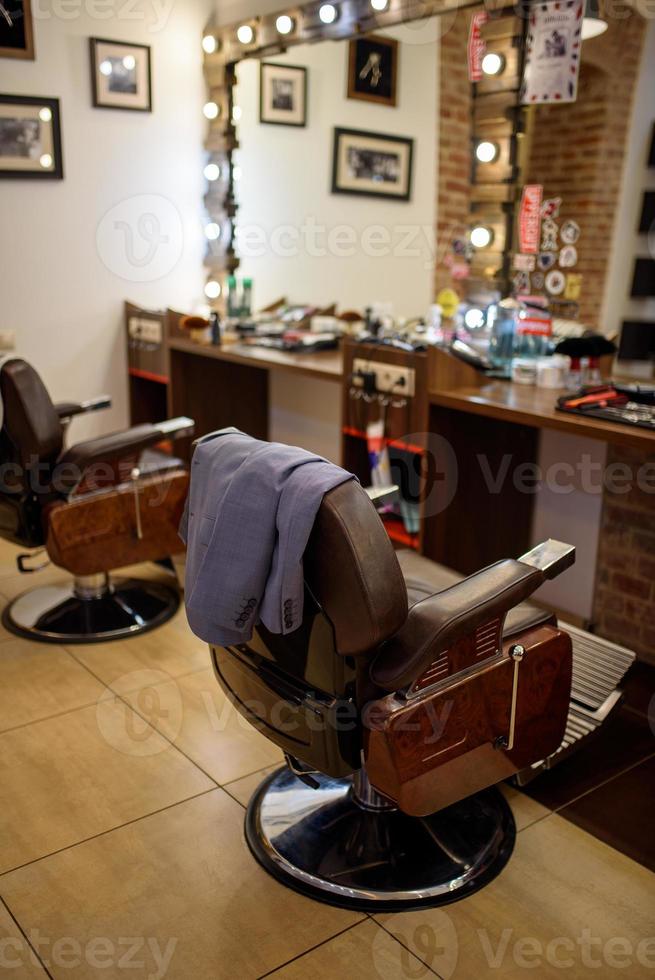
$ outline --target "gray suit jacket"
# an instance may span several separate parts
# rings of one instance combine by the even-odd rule
[[[196,444],[191,467],[190,489],[179,533],[187,545],[185,602],[188,619],[193,632],[208,643],[225,646],[246,642],[259,619],[272,633],[290,633],[302,623],[304,592],[302,558],[323,494],[354,476],[320,457],[295,447],[259,441],[233,428],[208,435]]]

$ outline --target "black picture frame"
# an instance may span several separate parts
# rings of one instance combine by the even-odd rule
[[[115,109],[123,111],[152,112],[152,64],[151,45],[141,44],[114,39],[90,37],[89,42],[92,95],[92,104],[94,108],[109,109]],[[98,81],[98,75],[100,67],[98,56],[99,46],[104,44],[124,48],[127,52],[137,50],[145,53],[147,61],[146,79],[147,87],[147,97],[144,105],[121,104],[119,93],[115,97],[115,101],[103,101],[100,96]]]
[[[642,207],[638,229],[639,233],[648,233],[655,225],[655,191],[645,191],[642,200]]]
[[[35,60],[33,20],[30,0],[2,0],[7,16],[0,16],[0,57],[28,60]]]
[[[652,129],[650,148],[649,152],[648,165],[650,167],[655,167],[655,124],[654,122]]]
[[[272,125],[302,128],[307,126],[308,72],[306,66],[291,65],[261,61],[260,66],[259,109],[259,123],[265,125]],[[265,105],[265,77],[268,72],[276,69],[289,73],[297,74],[301,86],[302,96],[302,119],[295,121],[282,118],[272,118],[271,112],[275,108]]]
[[[362,197],[368,197],[405,202],[411,201],[413,177],[414,139],[389,134],[335,127],[333,139],[333,151],[331,193]],[[370,142],[376,141],[379,145],[378,149],[370,151],[384,154],[385,149],[403,147],[407,153],[406,176],[401,193],[396,193],[384,189],[385,181],[381,181],[380,190],[365,186],[345,186],[339,163],[341,141],[350,138],[364,140]],[[367,178],[369,186],[371,181]]]
[[[397,40],[381,35],[370,34],[352,39],[349,43],[347,98],[365,101],[389,107],[397,107],[397,89],[399,45]],[[379,92],[373,85],[371,72],[363,80],[359,74],[368,67],[368,60],[372,54],[377,56],[382,70],[381,85]]]
[[[0,94],[0,105],[32,106],[51,109],[52,147],[53,166],[49,169],[36,169],[32,170],[24,169],[4,168],[2,164],[1,143],[0,147],[0,179],[64,179],[61,132],[61,116],[59,98],[23,96]]]
[[[632,285],[630,295],[634,298],[648,298],[655,297],[655,260],[650,258],[638,257],[635,261]]]

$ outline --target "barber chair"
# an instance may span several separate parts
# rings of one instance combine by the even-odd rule
[[[17,563],[21,573],[37,572],[51,561],[74,576],[68,583],[34,589],[16,598],[3,612],[3,624],[13,632],[43,642],[89,643],[131,636],[162,624],[174,614],[179,604],[179,591],[164,584],[133,579],[111,580],[109,571],[123,566],[162,559],[183,550],[177,531],[188,488],[188,473],[181,461],[151,450],[158,442],[192,434],[193,421],[184,417],[155,424],[144,424],[88,440],[64,449],[64,432],[70,420],[84,413],[107,407],[111,402],[106,396],[87,402],[54,405],[37,372],[21,358],[5,361],[0,369],[0,395],[4,414],[0,431],[0,537],[47,554],[49,561],[35,563],[36,554],[18,554]]]
[[[568,714],[572,666],[571,640],[551,614],[524,602],[545,580],[556,576],[574,561],[574,548],[549,540],[518,560],[503,560],[465,579],[412,552],[395,552],[367,493],[353,480],[334,489],[324,496],[304,558],[305,598],[302,625],[286,636],[270,634],[260,623],[249,643],[211,653],[217,679],[240,713],[285,752],[287,765],[264,780],[251,799],[246,816],[246,838],[253,854],[266,870],[290,887],[328,903],[368,911],[438,905],[467,896],[495,877],[511,856],[516,833],[511,810],[495,784],[554,752],[561,743]]]

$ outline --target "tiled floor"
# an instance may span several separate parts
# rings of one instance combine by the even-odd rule
[[[121,643],[69,648],[31,644],[0,631],[0,974],[12,978],[112,978],[202,980],[272,976],[282,978],[449,978],[652,977],[655,971],[655,901],[655,875],[647,867],[655,804],[643,804],[646,779],[655,784],[655,742],[647,722],[649,678],[634,684],[621,715],[589,754],[531,784],[528,794],[505,788],[520,831],[512,860],[496,881],[468,900],[437,910],[371,917],[318,904],[282,887],[260,869],[249,853],[243,837],[244,808],[257,783],[281,759],[278,751],[240,719],[216,687],[205,646],[191,635],[181,610],[172,622],[153,633]],[[10,548],[0,545],[0,595],[9,598],[35,582],[15,576]]]

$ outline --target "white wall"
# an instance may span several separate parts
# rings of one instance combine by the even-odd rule
[[[267,244],[263,256],[243,256],[238,274],[254,278],[254,306],[261,307],[284,295],[294,302],[337,303],[340,309],[363,309],[374,301],[392,301],[395,314],[408,317],[425,314],[432,299],[434,256],[432,249],[436,200],[436,124],[438,108],[437,34],[424,29],[419,40],[407,41],[407,30],[402,28],[383,32],[401,39],[399,50],[398,107],[392,108],[346,98],[348,41],[296,46],[287,53],[267,60],[308,67],[308,124],[305,129],[259,124],[259,66],[254,60],[239,63],[236,102],[242,111],[239,127],[241,177],[238,193],[240,205],[238,224],[243,229],[254,226],[264,231]],[[331,194],[333,131],[336,126],[415,138],[412,199],[406,202]],[[301,230],[299,246],[291,248],[292,255],[283,256],[270,239],[276,228],[287,225],[302,230],[309,218],[321,232],[315,240],[315,255]],[[353,230],[356,238],[355,254],[338,254],[328,235],[341,225]],[[363,237],[374,225],[387,230],[392,246],[366,250]],[[407,228],[412,237],[407,244]]]
[[[121,427],[127,422],[126,358],[121,305],[125,298],[144,305],[189,308],[203,298],[203,140],[206,126],[201,110],[205,97],[200,41],[210,8],[210,0],[138,0],[130,6],[119,0],[95,6],[87,0],[40,0],[35,21],[36,62],[0,59],[0,90],[4,93],[58,97],[61,103],[64,168],[64,181],[0,180],[0,265],[2,269],[0,328],[17,331],[17,350],[31,360],[42,374],[55,399],[84,398],[103,391],[112,394],[115,408],[92,419],[76,421],[73,438]],[[90,35],[152,45],[153,114],[92,108],[88,43]],[[124,236],[113,224],[118,217],[134,227],[140,215],[155,212],[161,223],[161,234],[170,236],[147,266],[132,266],[126,257]],[[103,216],[118,204],[120,208],[101,225],[102,261],[95,239]],[[143,256],[148,244],[136,235],[133,245],[137,258]]]
[[[655,22],[651,22],[647,27],[639,75],[634,97],[632,117],[626,143],[622,187],[618,205],[601,319],[604,331],[609,334],[618,333],[623,319],[641,319],[655,321],[655,299],[630,299],[630,293],[635,257],[655,256],[655,228],[651,233],[650,245],[646,234],[637,234],[644,190],[655,190],[655,169],[646,167],[655,116],[653,94],[655,90]]]

